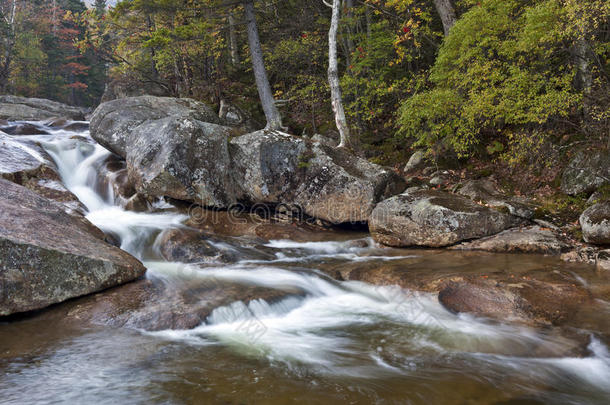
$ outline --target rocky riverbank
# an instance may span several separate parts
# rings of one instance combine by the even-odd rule
[[[191,100],[142,96],[103,103],[91,115],[91,137],[112,152],[95,165],[97,193],[131,212],[174,211],[183,215],[189,228],[176,227],[157,237],[155,249],[162,259],[187,263],[235,263],[245,260],[274,261],[278,252],[264,247],[269,240],[329,240],[346,237],[341,229],[367,229],[378,244],[402,248],[447,248],[457,257],[467,251],[540,254],[595,264],[600,271],[610,268],[610,208],[603,192],[608,184],[606,155],[584,157],[579,153],[564,174],[563,188],[569,193],[589,193],[594,197],[580,217],[582,241],[564,227],[539,216],[536,200],[504,194],[491,178],[454,181],[450,173],[427,168],[421,154],[415,154],[401,173],[379,166],[319,139],[312,140],[277,132],[251,131],[218,117],[208,106]],[[0,111],[11,120],[0,127],[0,176],[2,180],[0,235],[2,242],[0,315],[31,310],[118,285],[141,277],[145,269],[138,260],[114,246],[121,243],[112,231],[103,232],[85,218],[86,208],[61,182],[56,164],[38,139],[61,130],[77,133],[87,129],[80,110],[41,101],[4,97],[0,101]],[[533,274],[494,273],[452,274],[435,277],[390,266],[333,269],[323,265],[325,273],[338,280],[358,280],[380,285],[397,284],[405,288],[437,293],[441,303],[450,310],[501,319],[512,318],[529,323],[562,324],[586,307],[594,308],[596,298],[609,299],[605,285],[585,286],[566,272]],[[201,323],[215,306],[238,300],[275,296],[260,289],[244,295],[200,288],[198,293],[218,297],[205,305],[190,305],[185,291],[163,295],[164,287],[148,279],[89,299],[77,312],[79,318],[114,325],[130,325],[146,329],[189,328]],[[71,141],[77,153],[92,154],[96,146],[87,136]],[[46,120],[45,125],[34,125],[21,120]],[[142,297],[125,306],[127,296]],[[241,237],[239,249],[230,237]]]

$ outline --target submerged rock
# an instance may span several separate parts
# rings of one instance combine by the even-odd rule
[[[70,302],[55,308],[42,316],[54,319],[65,324],[88,324],[131,328],[152,331],[171,329],[192,329],[202,324],[214,309],[240,301],[246,304],[252,301],[262,299],[270,303],[277,301],[287,296],[287,292],[260,287],[254,287],[227,283],[212,278],[208,280],[188,279],[197,270],[191,270],[185,266],[179,273],[177,282],[166,283],[159,279],[143,279]]]
[[[529,226],[531,227],[509,229],[495,235],[464,243],[451,247],[451,249],[460,250],[480,250],[499,253],[534,253],[554,255],[558,255],[569,249],[569,245],[559,240],[556,234],[549,229],[544,229],[538,226]]]
[[[474,315],[506,320],[531,320],[546,323],[561,324],[574,315],[582,304],[591,301],[591,297],[584,287],[566,283],[557,284],[532,280],[519,280],[515,282],[499,282],[493,279],[485,278],[467,278],[461,281],[450,281],[439,293],[439,302],[449,310],[459,313],[466,312]]]
[[[23,187],[6,180],[0,180],[0,315],[6,315],[38,309],[75,297],[98,291],[136,279],[144,274],[145,269],[139,261],[123,251],[102,241],[103,234],[81,216],[67,214],[61,206]]]
[[[137,127],[146,121],[160,119],[175,115],[209,123],[220,124],[221,120],[209,107],[202,103],[188,98],[181,99],[167,97],[139,96],[119,99],[103,103],[93,112],[90,124],[91,136],[99,143],[111,151],[125,158],[129,135]]]
[[[294,136],[278,132],[259,131],[232,139],[230,143],[230,151],[233,163],[233,172],[238,191],[238,200],[252,204],[286,204],[299,206],[306,215],[322,219],[331,223],[366,222],[376,203],[403,190],[405,186],[404,181],[392,172],[345,151],[333,148],[321,143],[313,143]]]
[[[564,193],[572,195],[583,193],[591,193],[604,184],[610,184],[610,153],[605,150],[596,150],[592,151],[584,150],[577,153],[565,170],[562,176],[561,185],[561,189]]]
[[[369,228],[373,237],[376,241],[389,246],[399,247],[416,246],[439,247],[448,246],[461,241],[492,235],[519,224],[520,220],[513,216],[479,205],[464,197],[449,193],[431,190],[418,190],[392,197],[378,204],[373,211],[369,224]]]
[[[603,245],[610,245],[610,201],[606,201],[604,202],[598,203],[586,209],[581,215],[579,220],[581,225],[584,240],[589,243]]]
[[[165,196],[177,199],[196,202],[202,205],[225,209],[236,201],[231,174],[228,140],[232,132],[231,128],[204,122],[182,116],[173,116],[144,123],[133,130],[129,135],[129,141],[126,146],[125,151],[129,179],[133,182],[137,191],[145,196],[156,197]]]
[[[0,119],[32,121],[40,121],[59,116],[63,117],[67,117],[73,120],[85,120],[85,115],[84,110],[78,107],[69,106],[58,102],[44,99],[19,97],[15,96],[5,95],[0,97]]]
[[[243,260],[271,260],[276,258],[273,254],[264,252],[261,245],[257,245],[255,249],[244,237],[238,241],[218,236],[205,233],[200,230],[189,228],[183,229],[177,228],[164,231],[159,237],[155,243],[163,257],[169,261],[176,261],[184,263],[233,263]],[[259,244],[265,241],[259,240]]]
[[[11,135],[48,135],[49,133],[43,129],[35,125],[27,123],[20,123],[22,124],[17,124],[0,128],[4,133]]]

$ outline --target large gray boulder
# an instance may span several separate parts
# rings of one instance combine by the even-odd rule
[[[251,204],[288,204],[298,206],[306,215],[334,223],[366,222],[377,202],[404,190],[405,182],[392,172],[343,150],[334,148],[319,142],[311,142],[298,137],[279,132],[259,131],[231,139],[230,146],[235,182],[238,188],[238,200]]]
[[[85,120],[85,113],[82,108],[70,106],[50,100],[34,98],[28,98],[8,95],[4,95],[0,97],[0,119],[6,119],[14,121],[23,120],[39,121],[55,117],[65,117],[74,120]]]
[[[606,150],[596,150],[592,151],[584,150],[577,153],[565,170],[562,176],[561,185],[561,189],[564,193],[572,195],[583,193],[592,193],[599,187],[606,184],[610,184],[610,153]]]
[[[598,203],[586,209],[581,215],[579,219],[581,225],[583,237],[586,242],[594,244],[606,245],[610,245],[610,201],[607,201]]]
[[[94,112],[91,118],[90,126],[91,136],[100,144],[120,156],[125,157],[126,153],[127,137],[134,129],[146,121],[164,118],[175,115],[187,117],[204,122],[220,124],[220,119],[209,107],[202,103],[188,98],[180,99],[176,98],[151,96],[131,97],[109,101],[101,104]]]
[[[139,261],[125,252],[103,241],[98,234],[91,233],[94,226],[85,222],[84,218],[66,213],[60,205],[10,181],[0,179],[0,316],[38,309],[75,297],[98,291],[136,279],[144,274],[145,269]]]
[[[376,206],[372,213],[369,225],[370,232],[375,240],[386,245],[398,247],[415,246],[440,247],[451,245],[461,241],[492,235],[514,226],[520,222],[519,218],[477,204],[467,198],[454,194],[432,190],[419,190],[401,194],[383,201]]]
[[[145,196],[166,196],[181,200],[196,202],[201,205],[225,208],[236,202],[233,183],[230,176],[230,160],[228,148],[228,140],[232,132],[231,128],[200,121],[184,116],[177,115],[161,119],[148,121],[137,127],[129,134],[125,152],[129,179],[134,184],[137,191]]]

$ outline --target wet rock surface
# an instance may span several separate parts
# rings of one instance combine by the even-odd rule
[[[389,246],[400,247],[416,246],[439,247],[451,245],[461,241],[492,235],[519,224],[520,220],[513,216],[479,205],[464,197],[449,193],[431,190],[417,190],[393,197],[379,203],[373,211],[369,224],[369,228],[374,239],[379,242]]]
[[[85,113],[83,109],[66,105],[58,102],[44,99],[19,97],[17,96],[4,95],[0,97],[0,119],[41,121],[54,117],[66,117],[73,120],[85,120]]]
[[[610,201],[607,201],[595,204],[584,211],[580,217],[579,221],[581,225],[584,240],[589,243],[601,245],[610,245]]]
[[[214,309],[238,301],[249,302],[260,298],[272,303],[287,296],[280,291],[263,288],[227,284],[212,280],[206,281],[191,280],[184,283],[168,283],[160,279],[144,279],[110,289],[100,293],[74,300],[46,311],[40,316],[56,320],[63,325],[102,325],[116,328],[121,327],[154,331],[172,329],[192,329],[202,324]]]
[[[542,228],[538,226],[529,226],[529,227],[509,229],[495,235],[464,243],[451,247],[451,249],[460,250],[480,250],[501,253],[533,253],[554,255],[558,255],[568,250],[570,246],[559,239],[556,233],[549,229]]]
[[[596,273],[593,265],[585,273],[589,282],[583,285],[583,280],[575,275],[576,269],[583,270],[582,265],[570,267],[558,268],[556,259],[537,255],[521,256],[515,261],[516,255],[505,255],[496,253],[411,250],[413,257],[404,261],[388,262],[381,264],[354,263],[347,265],[324,265],[323,272],[336,279],[362,281],[377,285],[397,285],[408,290],[432,293],[438,293],[439,301],[448,309],[457,313],[467,313],[506,322],[515,322],[533,325],[578,325],[588,317],[594,317],[597,311],[604,312],[596,298],[607,300],[610,296],[610,290],[607,286],[610,276]],[[602,333],[610,333],[610,329],[604,328]]]
[[[68,215],[62,206],[12,182],[0,179],[0,292],[0,316],[37,309],[78,296],[88,294],[133,280],[143,275],[145,270],[140,262],[128,254],[106,243],[100,237],[104,235],[80,215]]]

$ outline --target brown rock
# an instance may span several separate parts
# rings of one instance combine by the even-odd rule
[[[452,247],[449,249],[462,250],[480,250],[499,253],[537,253],[542,254],[557,255],[570,248],[567,244],[559,240],[555,233],[548,229],[544,229],[538,226],[529,226],[531,227],[509,229],[498,234],[469,242],[466,242]]]

